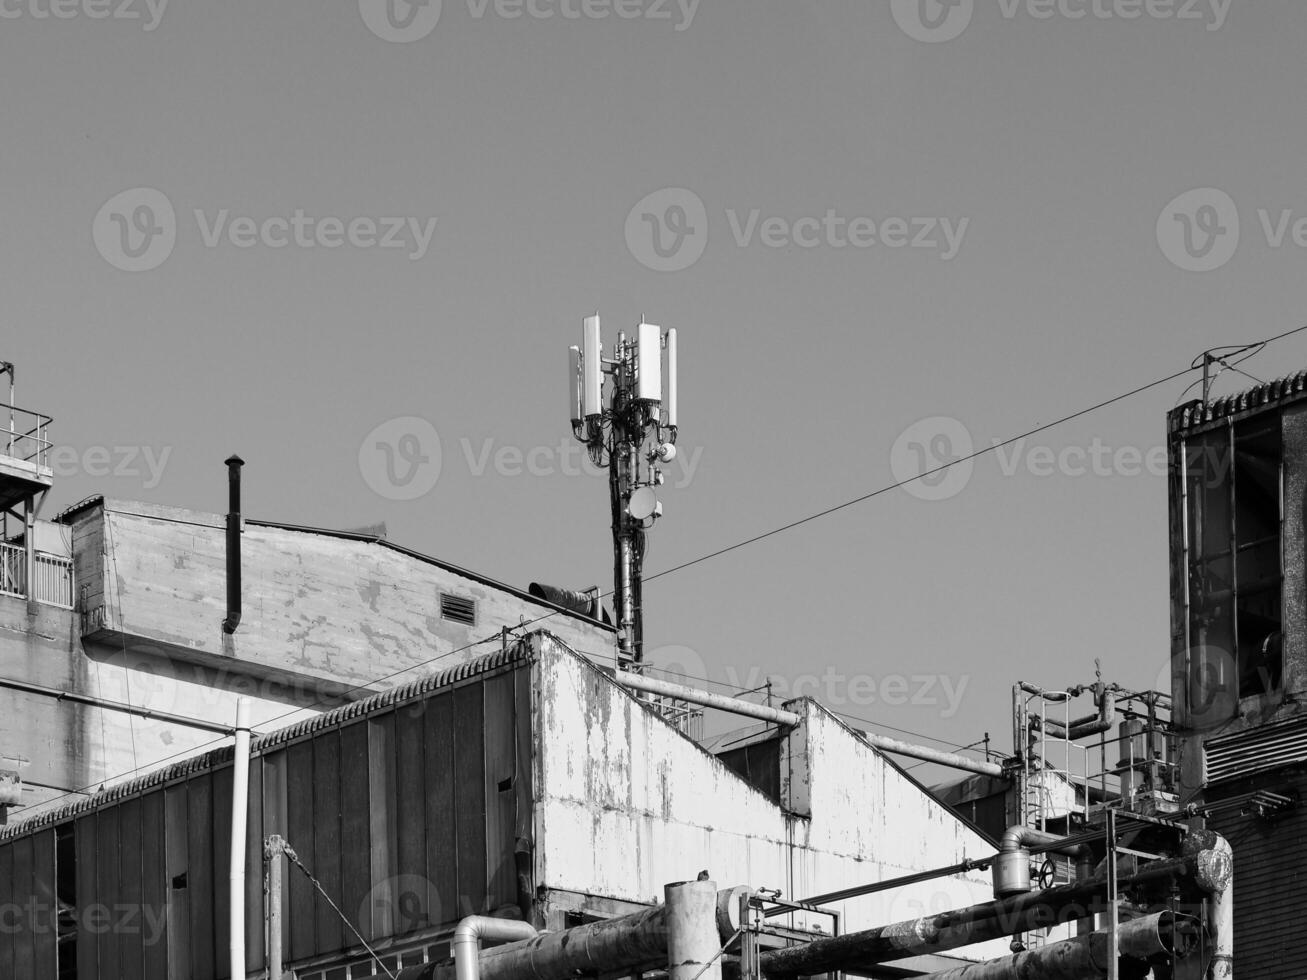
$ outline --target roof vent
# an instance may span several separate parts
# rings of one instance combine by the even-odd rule
[[[440,597],[440,612],[443,619],[474,626],[476,622],[476,600],[469,598],[441,592]]]

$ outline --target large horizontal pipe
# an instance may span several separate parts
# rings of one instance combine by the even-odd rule
[[[1081,918],[1106,902],[1107,880],[1102,877],[911,920],[907,920],[762,954],[762,967],[769,976],[805,976],[838,971],[859,973],[876,964],[908,957],[946,951],[1035,929],[1058,925]],[[1209,851],[1146,865],[1133,875],[1120,877],[1119,888],[1191,875],[1208,891],[1216,891],[1225,883],[1202,872],[1215,866]]]
[[[931,748],[868,732],[861,732],[862,737],[871,745],[879,750],[939,764],[953,768],[994,777],[1003,777],[1003,769],[1000,765],[966,757],[961,755]]]
[[[1108,976],[1109,952],[1109,934],[1101,931],[1019,953],[1012,957],[962,967],[929,975],[922,980],[1025,980],[1034,976],[1044,980],[1091,980]],[[1198,943],[1200,929],[1195,920],[1162,912],[1123,923],[1117,931],[1121,956],[1142,960],[1175,955],[1182,957],[1191,955]]]
[[[616,682],[626,687],[777,724],[792,727],[800,724],[800,716],[796,713],[705,691],[635,673],[619,671],[612,675]],[[879,750],[985,775],[1000,777],[1003,773],[1002,766],[902,741],[873,733],[859,732],[866,742]]]
[[[754,703],[727,696],[704,691],[641,674],[624,671],[617,671],[611,675],[618,684],[632,689],[675,699],[785,726],[792,727],[799,725],[800,717],[797,713]]]
[[[9,679],[0,679],[0,687],[48,697],[58,701],[65,701],[122,713],[218,734],[231,734],[234,730],[232,726],[215,723],[100,698],[92,696]]]

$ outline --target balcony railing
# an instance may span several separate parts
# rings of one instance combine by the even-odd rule
[[[67,608],[73,608],[73,564],[71,559],[37,551],[35,558],[34,588],[30,597],[41,603]],[[29,597],[26,579],[26,554],[23,546],[0,542],[0,594],[24,598]]]
[[[48,431],[51,418],[40,413],[20,408],[14,405],[0,402],[0,454],[34,464],[38,468],[48,468],[51,445]]]

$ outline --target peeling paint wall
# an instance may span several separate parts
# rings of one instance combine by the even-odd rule
[[[995,848],[821,707],[807,699],[787,706],[803,716],[782,763],[783,801],[799,801],[809,817],[778,806],[592,666],[545,639],[541,650],[536,717],[536,884],[545,888],[645,903],[661,900],[663,885],[708,870],[722,887],[739,884],[780,888],[786,897],[799,898],[986,856]],[[989,901],[993,895],[986,873],[973,873],[840,903],[846,931]],[[961,955],[981,960],[1006,954],[1006,941],[975,946]]]
[[[495,648],[482,642],[502,627],[549,616],[546,625],[576,648],[601,657],[611,653],[612,632],[573,614],[548,615],[552,608],[509,589],[371,541],[247,522],[242,538],[243,618],[234,636],[220,629],[226,610],[224,517],[157,505],[110,500],[81,509],[71,519],[77,611],[42,607],[37,621],[28,621],[24,600],[0,598],[0,676],[225,727],[233,723],[237,698],[248,697],[255,730],[288,726],[335,704],[342,693],[356,698],[413,680],[426,671],[449,668]],[[0,754],[32,760],[23,773],[31,780],[71,789],[93,786],[185,756],[220,739],[214,731],[0,688]],[[476,600],[476,619],[471,625],[441,617],[440,593]],[[34,805],[61,793],[40,791],[28,795]]]

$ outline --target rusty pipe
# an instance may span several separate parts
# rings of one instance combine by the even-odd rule
[[[771,976],[805,976],[841,970],[853,972],[855,968],[926,954],[941,952],[1083,918],[1095,905],[1106,900],[1107,882],[1102,876],[1090,880],[924,917],[897,922],[785,949],[765,951],[761,958],[764,972]],[[1218,892],[1228,881],[1228,861],[1224,877],[1211,849],[1173,859],[1153,862],[1120,879],[1121,888],[1191,876],[1205,891]]]
[[[1108,976],[1109,959],[1109,934],[1103,930],[1016,954],[1011,957],[962,967],[928,975],[922,980],[1024,980],[1033,976],[1045,980],[1091,980]],[[1201,930],[1198,921],[1166,911],[1125,922],[1117,929],[1121,955],[1134,959],[1146,960],[1161,956],[1187,958],[1197,948]]]

